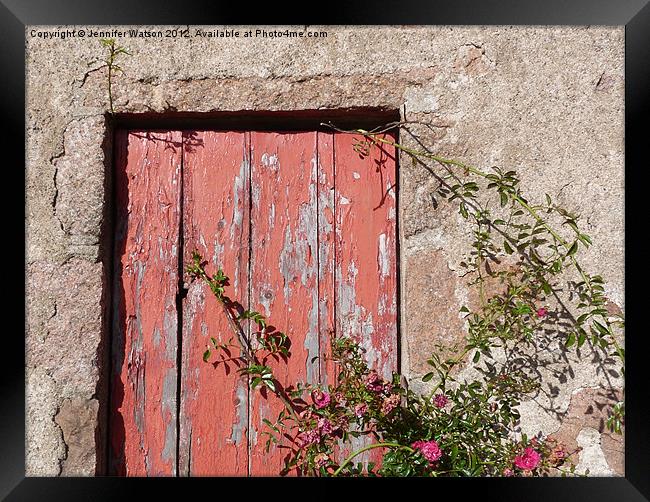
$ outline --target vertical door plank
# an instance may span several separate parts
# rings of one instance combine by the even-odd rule
[[[117,141],[120,152],[117,156],[116,175],[116,236],[115,241],[113,343],[111,410],[111,467],[115,474],[134,476],[174,475],[176,471],[177,407],[176,395],[177,323],[176,297],[178,286],[179,217],[181,180],[181,133],[175,132],[130,131],[118,133]]]
[[[195,281],[190,286],[183,304],[183,323],[179,457],[181,475],[192,476],[219,475],[248,475],[248,385],[246,377],[240,377],[233,361],[218,363],[224,353],[213,350],[209,362],[203,362],[203,354],[213,337],[221,344],[230,341],[236,346],[231,352],[233,358],[240,356],[237,339],[220,304],[203,281]],[[192,251],[197,249],[207,262],[206,271],[212,276],[221,267],[231,280],[225,294],[248,309],[249,192],[250,172],[248,134],[241,132],[205,132],[184,132],[185,150],[184,175],[184,263],[191,261]]]
[[[335,134],[335,163],[336,185],[335,215],[336,223],[336,315],[337,333],[355,338],[365,350],[365,355],[370,367],[374,369],[383,377],[389,379],[397,369],[396,224],[396,168],[394,147],[372,148],[369,155],[364,157],[353,150],[354,142],[364,139],[350,134]],[[381,453],[376,450],[361,459],[377,461],[381,458]],[[359,444],[352,445],[354,449],[365,445],[364,438],[359,438]],[[393,138],[386,134],[386,139]]]
[[[319,378],[318,283],[316,144],[317,136],[315,132],[285,134],[253,132],[251,136],[252,155],[251,272],[251,307],[269,317],[269,323],[287,334],[292,341],[289,363],[269,361],[282,385],[298,381],[318,382]],[[263,420],[275,421],[282,406],[270,392],[266,399],[257,390],[251,393],[251,475],[277,475],[282,468],[285,451],[272,446],[268,455],[264,450],[266,438],[261,432],[268,429]]]
[[[334,137],[332,133],[318,132],[318,260],[319,266],[318,277],[320,352],[320,363],[321,383],[325,385],[330,384],[335,384],[336,370],[331,360],[331,339],[336,330],[335,323],[335,286],[334,282],[335,272],[335,232],[334,209],[335,187],[334,158]]]

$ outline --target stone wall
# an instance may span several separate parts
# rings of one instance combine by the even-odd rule
[[[434,123],[428,139],[437,152],[480,166],[498,165],[518,170],[529,195],[541,201],[546,192],[556,197],[559,203],[582,214],[582,223],[596,244],[583,254],[586,269],[605,275],[611,308],[623,309],[624,27],[307,27],[311,31],[327,31],[327,37],[295,39],[279,38],[201,38],[191,26],[189,38],[117,38],[133,55],[122,60],[123,73],[114,77],[114,108],[119,113],[312,110],[369,107],[400,111],[402,118]],[[32,34],[58,28],[38,26],[26,28],[27,92],[27,250],[26,265],[27,299],[26,418],[27,476],[90,475],[103,472],[102,451],[106,394],[105,367],[109,298],[106,285],[111,256],[105,244],[110,241],[111,123],[107,116],[106,69],[97,70],[104,52],[96,36],[46,40]],[[433,197],[437,183],[424,168],[404,161],[400,168],[401,335],[402,371],[416,390],[425,387],[418,377],[426,373],[425,360],[438,343],[450,344],[462,340],[463,323],[457,310],[471,299],[458,263],[467,249],[468,229],[452,204],[438,204]],[[621,392],[622,378],[568,352],[557,358],[557,347],[549,348],[542,392],[521,406],[523,431],[554,433],[566,441],[583,447],[578,468],[589,468],[592,475],[623,475],[623,440],[604,431],[604,409]]]

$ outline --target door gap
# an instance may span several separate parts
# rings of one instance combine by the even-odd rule
[[[248,157],[248,188],[247,192],[248,196],[248,253],[247,276],[247,309],[251,310],[252,303],[251,294],[252,286],[251,282],[252,276],[252,254],[253,250],[252,239],[252,208],[253,204],[252,189],[252,166],[253,162],[252,133],[247,131],[244,136],[245,149]],[[247,434],[247,476],[251,478],[252,448],[251,436],[252,424],[252,405],[250,383],[250,376],[246,374],[247,418],[248,429]],[[247,346],[251,348],[251,343],[250,322],[248,322],[246,332],[248,340]]]
[[[321,311],[320,296],[321,270],[320,265],[321,261],[320,250],[320,191],[320,162],[319,139],[320,133],[316,132],[316,152],[315,173],[316,201],[316,247],[315,251],[316,263],[316,272],[317,318],[318,356],[318,384],[322,386],[323,380],[322,376],[323,370],[322,366],[323,362],[321,358],[322,354],[322,339],[321,320],[320,309]]]
[[[176,456],[175,460],[176,470],[176,477],[180,477],[180,441],[181,435],[182,377],[183,317],[183,310],[184,300],[187,295],[187,289],[185,289],[183,260],[184,254],[184,164],[185,142],[185,133],[183,132],[181,136],[181,145],[179,187],[179,221],[178,270],[178,279],[176,299],[177,319],[177,360],[176,364],[177,368],[176,417]],[[191,461],[191,457],[188,457],[188,472]],[[190,452],[191,450],[191,436],[190,438]]]

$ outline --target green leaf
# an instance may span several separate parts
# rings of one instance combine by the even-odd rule
[[[479,361],[480,357],[480,351],[476,351],[476,352],[473,358],[473,363],[477,363]]]
[[[276,432],[280,432],[268,419],[264,418],[263,417],[263,422],[269,427],[276,431]]]
[[[591,238],[586,234],[579,234],[579,238],[584,244],[588,246],[592,244]]]
[[[531,307],[527,305],[519,302],[513,310],[516,314],[531,314],[533,311]]]
[[[579,234],[579,230],[575,220],[571,219],[567,219],[563,224],[567,224],[568,225],[578,234]]]
[[[574,344],[576,340],[575,333],[571,333],[568,337],[566,342],[565,345],[566,347],[570,347]]]
[[[574,241],[574,242],[567,252],[567,256],[571,256],[575,254],[576,253],[578,249],[578,245],[577,241]]]
[[[460,213],[466,220],[468,217],[468,212],[466,206],[464,202],[461,202],[459,208]]]
[[[508,201],[508,197],[506,193],[502,191],[500,193],[500,203],[501,207],[505,207]]]
[[[422,381],[424,382],[428,382],[429,381],[433,378],[434,374],[433,372],[429,372],[422,377]]]
[[[211,354],[211,353],[210,349],[207,349],[203,354],[203,361],[206,362],[207,362]]]
[[[594,320],[594,324],[595,324],[599,332],[603,335],[607,335],[609,334],[609,330],[603,325],[597,321]]]
[[[504,240],[504,249],[508,254],[512,254],[514,251],[507,241]]]

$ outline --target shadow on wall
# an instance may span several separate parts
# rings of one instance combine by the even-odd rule
[[[509,346],[497,359],[504,364],[503,370],[487,363],[481,371],[485,376],[495,376],[502,371],[511,376],[519,374],[531,379],[538,385],[530,396],[546,413],[561,421],[570,415],[565,402],[556,404],[561,388],[573,380],[584,377],[576,374],[575,355],[585,364],[594,365],[596,374],[606,381],[608,389],[598,393],[593,404],[598,410],[609,409],[621,399],[615,380],[620,378],[620,362],[613,357],[605,356],[602,351],[588,343],[579,348],[567,347],[565,343],[571,332],[575,330],[577,320],[570,305],[577,296],[578,284],[572,281],[559,279],[552,286],[552,294],[546,300],[552,304],[541,324],[540,332],[529,339],[522,339]],[[434,142],[443,138],[445,125],[413,121],[402,123],[401,130],[404,140],[415,145],[417,149],[433,156],[440,154],[431,149],[432,142],[422,139],[431,135]],[[452,185],[462,182],[447,174],[441,164],[434,168],[434,161],[413,158],[415,163],[426,170],[437,181],[437,187],[429,194],[433,211],[438,211],[453,192]],[[499,271],[513,271],[520,276],[533,268],[535,263],[530,253],[518,250],[519,260],[513,260],[511,256],[498,255],[489,251],[482,271],[490,276]],[[487,285],[489,293],[495,293],[504,288],[503,284],[489,276]],[[490,230],[505,237],[505,233],[499,226],[491,225]],[[607,431],[604,420],[600,419],[599,432]],[[606,308],[621,311],[611,301]],[[589,421],[590,409],[584,409],[585,420]],[[473,202],[465,200],[466,204],[471,207]],[[586,385],[595,385],[590,380]]]

